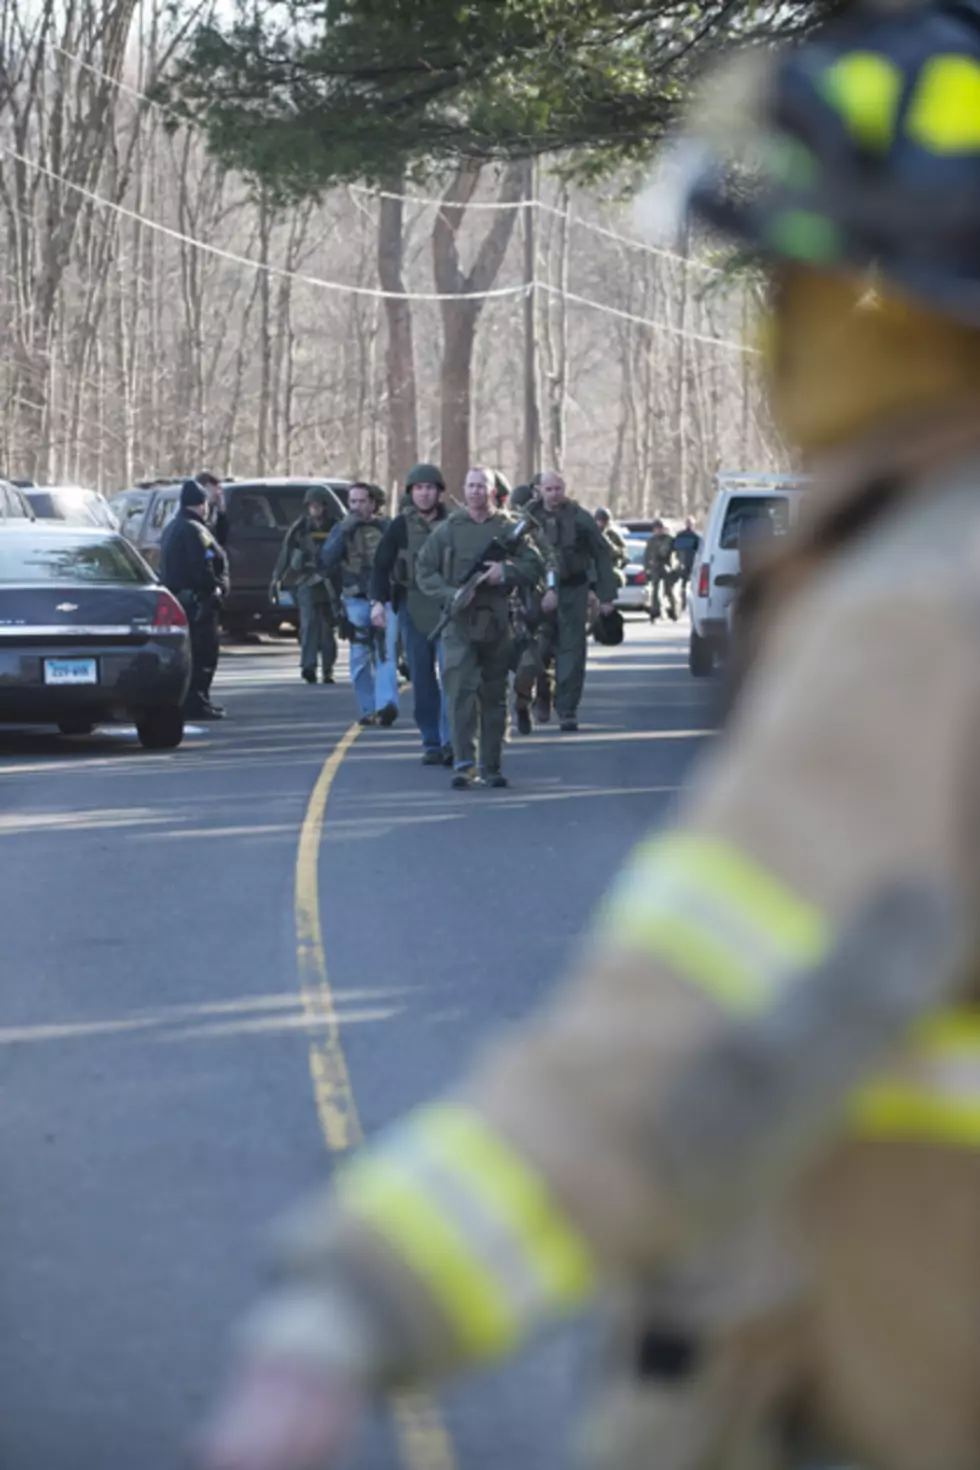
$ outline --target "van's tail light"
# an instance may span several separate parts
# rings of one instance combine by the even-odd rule
[[[697,597],[706,598],[710,595],[710,564],[706,562],[700,566],[697,590]]]
[[[167,632],[182,631],[188,629],[188,621],[183,608],[178,600],[169,591],[161,591],[157,597],[155,613],[152,626],[157,632]]]
[[[639,570],[633,575],[632,579],[633,585],[641,586],[646,585],[648,579],[644,570]]]

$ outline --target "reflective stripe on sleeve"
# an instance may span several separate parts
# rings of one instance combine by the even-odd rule
[[[820,911],[751,859],[724,842],[680,830],[642,845],[613,887],[600,915],[599,940],[660,956],[729,1010],[749,1013],[766,1007],[787,975],[818,962],[829,946],[830,928]]]
[[[849,1111],[852,1128],[860,1137],[879,1140],[931,1142],[953,1146],[980,1147],[980,1011],[964,1010],[944,1012],[916,1029],[908,1054],[896,1068],[857,1091]]]
[[[595,1284],[589,1247],[552,1200],[546,1184],[475,1112],[448,1103],[420,1110],[383,1145],[346,1169],[338,1183],[345,1208],[371,1226],[430,1292],[467,1357],[480,1360],[502,1355],[517,1345],[532,1325],[543,1317],[569,1313],[586,1300]]]

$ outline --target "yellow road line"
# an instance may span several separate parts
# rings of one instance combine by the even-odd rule
[[[296,863],[294,911],[301,1001],[310,1032],[309,1063],[318,1118],[328,1150],[336,1155],[348,1152],[362,1141],[363,1133],[340,1035],[340,1025],[326,964],[319,904],[319,855],[328,797],[340,765],[359,734],[358,725],[349,728],[325,762],[310,797],[301,832]],[[400,1397],[392,1404],[401,1457],[408,1470],[456,1470],[453,1449],[438,1407],[427,1397],[412,1394]]]

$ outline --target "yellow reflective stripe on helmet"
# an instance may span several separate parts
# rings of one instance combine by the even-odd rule
[[[957,1146],[980,1147],[980,1011],[963,1009],[943,1012],[918,1026],[899,1068],[857,1090],[848,1113],[853,1130],[862,1138],[898,1141],[923,1141]]]
[[[475,1112],[454,1105],[426,1109],[418,1120],[422,1138],[432,1153],[448,1169],[453,1169],[471,1193],[523,1251],[552,1307],[574,1308],[588,1298],[595,1286],[593,1258],[582,1236],[573,1228],[556,1206],[545,1183]]]
[[[904,125],[908,136],[925,148],[937,154],[967,152],[980,148],[980,64],[964,55],[951,54],[933,56],[923,65]]]
[[[786,976],[817,961],[829,947],[829,927],[821,912],[748,857],[723,841],[679,830],[642,845],[615,884],[600,915],[600,936],[621,946],[659,955],[730,1010],[753,1011],[766,1005]]]
[[[864,145],[885,152],[894,138],[897,114],[903,86],[903,73],[897,65],[885,56],[872,52],[855,51],[843,56],[827,70],[823,80],[823,93],[845,120],[850,133]]]
[[[353,1164],[340,1179],[344,1206],[373,1227],[431,1292],[459,1342],[471,1358],[487,1358],[507,1352],[541,1316],[570,1312],[588,1297],[594,1286],[594,1267],[587,1243],[552,1200],[546,1183],[474,1111],[448,1103],[419,1110],[374,1153]]]
[[[475,1360],[504,1355],[518,1340],[518,1330],[506,1295],[494,1274],[488,1271],[455,1224],[397,1160],[382,1156],[353,1165],[337,1179],[341,1203],[375,1230],[430,1293],[462,1348]]]

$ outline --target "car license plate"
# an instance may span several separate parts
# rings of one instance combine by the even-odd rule
[[[69,686],[98,684],[98,674],[97,661],[93,659],[67,658],[44,659],[44,683],[48,685]]]

